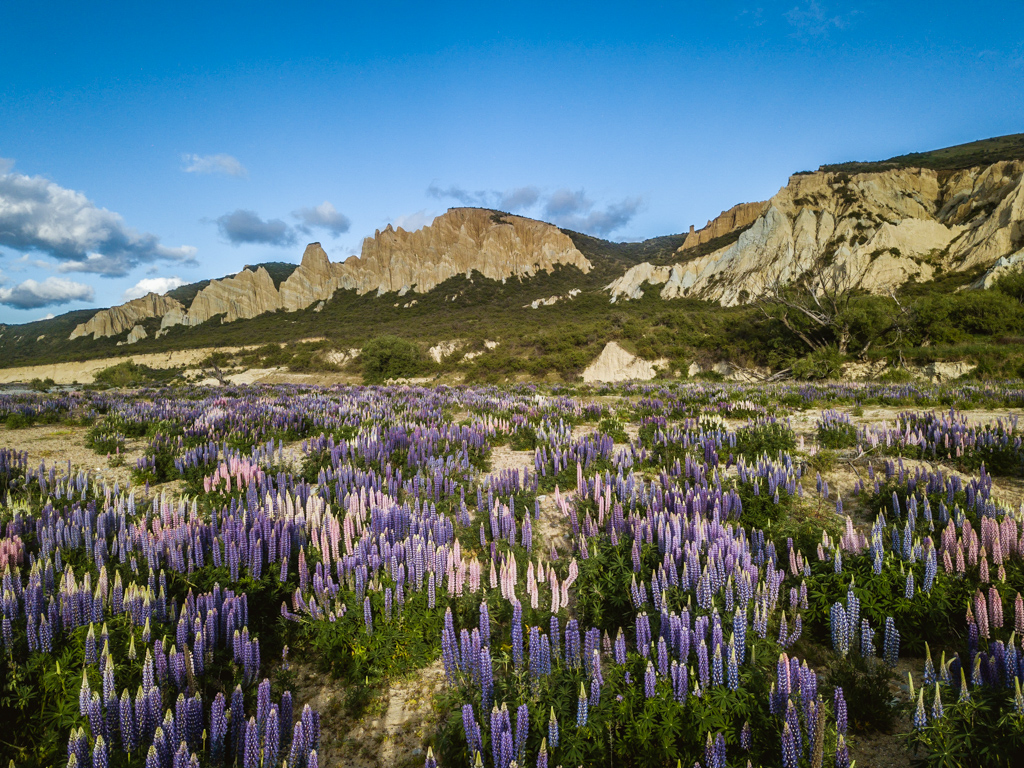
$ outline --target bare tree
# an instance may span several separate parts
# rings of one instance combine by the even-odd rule
[[[852,338],[850,304],[854,291],[854,280],[847,269],[829,269],[820,271],[814,276],[807,276],[786,286],[778,274],[769,284],[767,292],[758,299],[757,304],[762,313],[770,319],[776,319],[814,351],[834,342],[841,354],[846,354]],[[828,340],[816,340],[817,332],[823,332],[832,338]],[[811,328],[802,327],[809,321]]]
[[[799,338],[814,352],[834,343],[840,355],[847,355],[854,340],[854,329],[864,321],[854,309],[853,303],[858,294],[855,276],[845,267],[819,267],[815,274],[806,274],[802,278],[787,285],[778,274],[769,284],[767,291],[757,301],[758,307],[766,317],[777,320],[792,333]],[[900,338],[910,319],[910,311],[899,302],[894,293],[889,293],[897,311],[884,324],[876,325],[857,353],[862,358],[878,339],[894,331]]]

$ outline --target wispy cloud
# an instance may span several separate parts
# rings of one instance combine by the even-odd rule
[[[265,244],[277,246],[292,246],[296,240],[295,232],[287,223],[279,219],[263,220],[255,211],[238,209],[218,217],[216,221],[220,233],[233,245],[250,244]]]
[[[62,187],[43,177],[32,177],[13,172],[10,160],[0,164],[0,245],[22,252],[42,252],[56,259],[62,272],[90,272],[111,276],[124,275],[139,264],[159,260],[189,262],[194,260],[196,249],[190,246],[170,247],[162,245],[156,236],[127,227],[119,214],[97,206],[82,193]]]
[[[94,297],[94,289],[90,286],[63,278],[49,277],[40,283],[30,278],[12,288],[0,288],[0,303],[17,309],[32,309],[66,304],[77,301],[92,301]]]
[[[491,190],[469,191],[457,186],[442,187],[434,183],[428,187],[427,194],[434,198],[455,200],[463,205],[492,208],[517,213],[531,213],[536,211],[548,220],[562,227],[597,235],[605,236],[629,223],[641,208],[644,201],[638,197],[631,197],[601,206],[589,197],[584,189],[575,190],[563,188],[545,194],[535,186],[521,187],[503,191]]]
[[[407,231],[414,231],[431,224],[438,214],[429,212],[425,208],[416,212],[396,217],[392,222],[394,228],[401,228]]]
[[[796,29],[798,33],[814,36],[823,36],[833,30],[846,28],[854,17],[861,12],[857,9],[852,9],[842,14],[835,14],[816,0],[812,0],[808,4],[795,6],[783,14],[788,23]]]
[[[248,178],[248,171],[238,159],[228,154],[201,155],[193,154],[182,154],[182,161],[186,164],[182,171],[187,173],[227,175],[238,178]]]
[[[150,293],[163,294],[184,284],[183,280],[176,276],[168,277],[146,278],[141,280],[133,286],[125,291],[123,295],[123,300],[128,301],[145,296]]]
[[[529,208],[536,204],[540,197],[540,191],[535,187],[529,186],[510,189],[503,192],[499,191],[487,190],[470,191],[455,185],[444,188],[439,187],[436,183],[432,183],[427,190],[427,194],[437,199],[453,199],[465,206],[493,208],[510,212]]]
[[[313,227],[327,230],[336,235],[342,234],[349,231],[351,223],[348,217],[336,210],[333,204],[325,200],[321,205],[309,208],[302,208],[293,212],[293,216],[302,222],[295,228],[307,235]]]

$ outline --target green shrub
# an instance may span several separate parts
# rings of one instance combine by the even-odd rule
[[[421,350],[414,342],[393,336],[379,336],[368,341],[362,348],[361,357],[362,373],[365,382],[369,384],[379,384],[391,379],[411,377],[424,372],[425,360]]]
[[[796,379],[805,381],[834,379],[839,378],[845,358],[835,346],[825,346],[814,351],[792,364],[793,375]]]

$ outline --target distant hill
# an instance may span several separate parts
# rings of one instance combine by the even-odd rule
[[[906,154],[880,161],[868,162],[849,162],[819,166],[819,171],[824,172],[867,173],[900,168],[925,168],[940,171],[951,171],[987,165],[997,162],[1024,159],[1024,133],[1020,133],[976,141],[930,151]]]

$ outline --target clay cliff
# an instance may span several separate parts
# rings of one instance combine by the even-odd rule
[[[715,301],[727,306],[749,301],[772,290],[773,286],[805,279],[833,278],[874,293],[886,293],[911,279],[928,281],[939,271],[959,271],[1008,263],[1024,244],[1024,161],[1015,160],[955,171],[907,168],[865,173],[822,172],[794,175],[734,243],[707,255],[687,260],[684,248],[678,252],[679,262],[666,265],[638,264],[608,286],[613,301],[642,297],[646,285],[659,286],[662,298],[692,296]]]
[[[748,226],[764,213],[768,206],[767,200],[753,203],[742,203],[734,206],[706,224],[702,229],[695,231],[692,225],[683,245],[677,250],[680,252],[697,247],[712,240]]]
[[[363,241],[361,256],[333,264],[319,243],[308,244],[299,267],[277,288],[268,272],[261,267],[212,282],[198,293],[187,309],[173,299],[154,297],[166,304],[136,309],[134,302],[100,312],[72,334],[72,339],[99,327],[101,335],[118,335],[146,317],[162,317],[160,333],[176,325],[195,326],[221,315],[224,323],[279,310],[296,311],[331,298],[338,289],[355,290],[358,294],[397,292],[400,296],[410,291],[424,294],[451,277],[476,272],[490,279],[528,278],[542,271],[550,272],[558,265],[573,265],[586,274],[592,266],[564,232],[553,226],[537,220],[475,208],[458,208],[436,218],[431,225],[412,232],[388,227]]]
[[[92,334],[94,339],[117,336],[132,328],[145,319],[164,316],[168,312],[184,309],[176,299],[154,293],[150,293],[145,296],[108,309],[102,310],[86,322],[78,325],[72,332],[69,338],[74,339]]]

